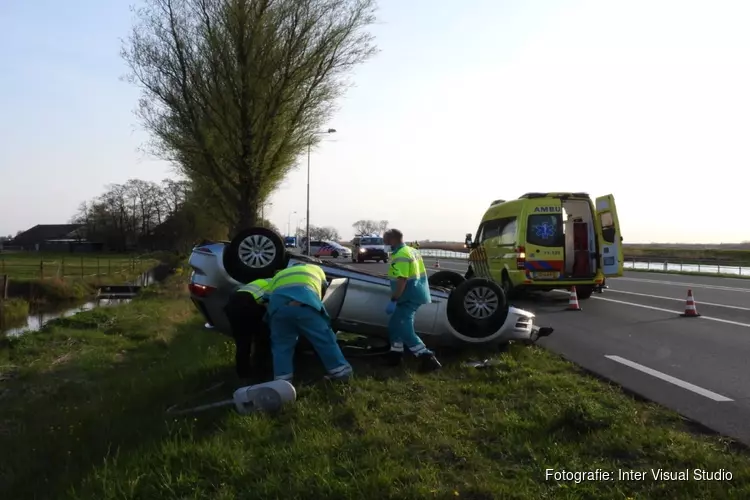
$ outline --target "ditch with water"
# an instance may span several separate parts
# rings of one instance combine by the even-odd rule
[[[111,307],[130,302],[130,301],[140,288],[149,286],[162,281],[171,273],[170,267],[162,264],[155,267],[144,273],[132,282],[126,284],[136,288],[134,293],[105,295],[98,296],[83,303],[71,304],[60,304],[53,306],[32,306],[30,313],[25,320],[18,321],[7,324],[0,316],[0,335],[11,336],[17,336],[29,332],[37,331],[50,321],[60,318],[69,317],[79,313],[101,307]]]

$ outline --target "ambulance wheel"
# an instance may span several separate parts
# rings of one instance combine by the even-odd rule
[[[433,274],[427,279],[430,286],[449,288],[453,288],[457,287],[466,280],[462,275],[456,272],[447,270],[442,270]]]
[[[339,257],[339,253],[337,251],[333,251],[331,255],[333,259],[334,258],[335,259]]]
[[[504,292],[498,284],[490,280],[482,278],[475,278],[464,281],[452,290],[447,302],[447,315],[449,322],[463,341],[477,343],[486,342],[497,336],[507,318],[509,311],[509,306]]]
[[[576,287],[576,294],[579,300],[584,300],[589,299],[592,295],[594,288],[593,286],[579,286],[581,287]]]
[[[232,278],[241,283],[247,283],[257,279],[273,277],[274,273],[285,266],[289,258],[285,248],[283,238],[273,230],[263,227],[251,227],[238,233],[226,247],[223,254],[223,263],[226,270]]]

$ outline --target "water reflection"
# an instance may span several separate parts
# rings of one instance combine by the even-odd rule
[[[87,302],[81,305],[62,310],[50,311],[38,310],[29,315],[23,323],[17,324],[12,328],[1,330],[6,336],[17,336],[27,332],[39,330],[48,322],[58,318],[70,317],[78,313],[91,310],[100,307],[106,307],[123,304],[128,302],[132,299],[101,299]]]

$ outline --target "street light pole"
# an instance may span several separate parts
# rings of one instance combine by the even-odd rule
[[[287,236],[291,236],[291,217],[293,214],[297,214],[296,210],[291,212],[289,212],[288,221],[287,232]]]
[[[308,256],[310,253],[310,156],[312,139],[308,142],[307,159],[307,186],[306,221],[306,252]],[[326,131],[315,132],[314,135],[329,134],[336,133],[336,129],[330,128]]]

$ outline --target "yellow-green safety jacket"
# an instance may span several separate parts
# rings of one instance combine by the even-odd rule
[[[277,299],[282,297],[288,300],[294,300],[320,311],[325,311],[322,300],[323,292],[323,285],[326,281],[325,273],[319,266],[312,264],[300,264],[280,270],[274,277],[266,293],[271,295],[268,313],[272,314],[285,302]]]
[[[262,279],[258,279],[240,287],[237,291],[240,292],[250,293],[254,299],[258,303],[262,303],[265,296],[268,292],[269,285],[271,284],[271,280]]]
[[[400,303],[408,302],[419,305],[431,303],[431,296],[426,269],[422,258],[419,252],[408,246],[401,244],[392,248],[391,262],[388,274],[391,284],[392,291],[396,291],[396,284],[399,278],[406,278],[407,282],[406,288],[398,301]]]

